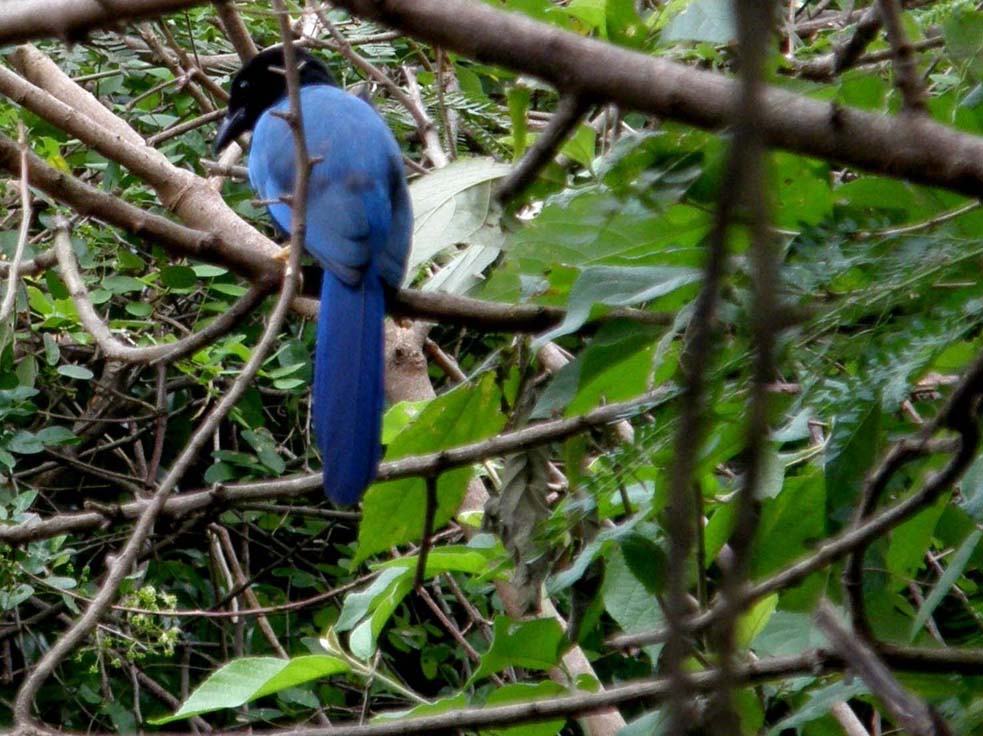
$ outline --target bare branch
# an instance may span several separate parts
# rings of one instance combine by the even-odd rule
[[[835,612],[825,601],[820,607],[816,617],[817,624],[830,642],[834,650],[848,663],[849,669],[861,678],[884,705],[898,725],[914,736],[947,736],[952,733],[943,720],[921,701],[901,686],[887,667],[864,641],[854,635],[839,622]]]
[[[54,247],[63,279],[83,324],[109,359],[123,362],[151,364],[173,362],[197,350],[232,330],[245,319],[262,300],[269,290],[266,283],[254,284],[245,295],[208,325],[199,331],[174,342],[142,347],[126,345],[117,339],[98,315],[90,299],[76,264],[71,242],[67,232],[63,230],[56,233]]]
[[[144,18],[151,18],[200,4],[203,0],[128,0],[121,2],[114,0],[9,0],[0,4],[0,44],[10,44],[48,36],[58,37],[70,42],[80,40],[91,30],[120,24]]]
[[[236,51],[242,64],[247,62],[258,53],[258,49],[235,6],[233,0],[214,0],[215,9],[222,29]]]
[[[923,86],[918,74],[914,49],[905,32],[901,20],[902,8],[900,0],[877,0],[881,18],[890,44],[893,57],[895,84],[902,96],[905,111],[912,112],[924,111]]]
[[[671,395],[671,388],[660,388],[632,400],[607,405],[580,416],[547,422],[452,449],[381,463],[377,477],[379,482],[406,477],[427,475],[570,437],[586,430],[620,420],[659,403]],[[199,512],[215,505],[257,502],[300,495],[321,489],[323,482],[320,472],[270,481],[240,483],[198,491],[189,491],[167,501],[161,512],[173,518]],[[0,525],[0,542],[12,545],[63,534],[94,528],[113,521],[138,518],[146,506],[147,501],[139,500],[117,506],[55,516],[47,520],[35,520],[13,525]]]
[[[554,85],[560,92],[584,94],[599,102],[613,101],[626,110],[636,110],[710,129],[726,128],[734,119],[737,83],[714,73],[693,69],[656,57],[636,53],[467,0],[338,0],[337,5],[468,57],[531,74]],[[815,101],[774,87],[765,87],[759,116],[766,145],[835,161],[874,172],[975,195],[983,193],[983,140],[923,119],[899,119]]]

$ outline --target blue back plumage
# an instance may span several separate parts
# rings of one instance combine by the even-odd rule
[[[396,288],[402,281],[411,238],[412,216],[400,150],[388,128],[370,104],[329,85],[301,86],[300,94],[308,155],[319,160],[311,172],[306,217],[306,247],[325,269],[318,322],[313,395],[314,426],[324,465],[325,490],[330,499],[343,505],[356,502],[373,478],[381,453],[379,436],[383,403],[383,323],[385,304],[383,281]],[[261,115],[255,125],[248,166],[250,181],[259,196],[267,202],[272,218],[289,234],[292,214],[287,204],[275,201],[291,192],[296,175],[293,140],[288,124],[273,112],[288,112],[290,103],[284,98]]]

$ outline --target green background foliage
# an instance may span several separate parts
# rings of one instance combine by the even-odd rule
[[[402,65],[416,67],[422,104],[436,124],[451,164],[410,178],[417,224],[408,287],[488,300],[565,308],[566,318],[533,338],[437,323],[429,334],[464,376],[429,362],[436,398],[392,405],[385,417],[386,460],[437,452],[534,422],[578,414],[664,385],[668,394],[632,415],[633,443],[606,429],[444,473],[438,484],[438,535],[425,570],[432,607],[412,590],[423,520],[424,481],[413,477],[378,483],[367,492],[359,517],[331,513],[318,494],[222,507],[161,524],[108,619],[42,691],[37,704],[41,719],[70,729],[131,732],[177,710],[141,677],[182,702],[202,683],[180,715],[205,714],[214,727],[287,725],[322,713],[341,721],[399,709],[416,714],[550,697],[566,690],[546,678],[568,646],[579,645],[593,664],[597,679],[574,683],[584,691],[660,672],[660,645],[622,653],[604,644],[608,636],[660,628],[667,575],[666,505],[679,412],[680,354],[700,283],[729,138],[611,108],[592,110],[525,195],[503,207],[492,197],[496,185],[541,133],[558,97],[534,80],[399,37],[333,9],[327,14],[362,55],[402,85]],[[983,347],[982,211],[960,196],[778,151],[768,157],[768,205],[782,255],[781,297],[792,326],[781,333],[760,524],[750,546],[750,576],[758,581],[803,556],[851,521],[864,480],[888,445],[937,412],[951,384]],[[151,489],[250,355],[263,325],[261,312],[201,350],[164,368],[124,366],[105,360],[84,328],[56,268],[23,278],[0,355],[0,524],[21,525],[94,505],[109,509]],[[875,635],[888,642],[938,647],[979,646],[983,640],[980,527],[983,517],[983,461],[977,461],[956,490],[873,543],[867,555],[863,593]],[[73,245],[93,301],[112,331],[140,346],[172,341],[224,314],[248,286],[222,266],[176,258],[157,244],[78,215],[72,222]],[[703,605],[718,589],[746,463],[746,408],[751,368],[749,235],[741,226],[730,231],[728,269],[708,372],[709,410],[695,475],[705,523],[698,562],[682,572]],[[181,491],[290,476],[319,469],[308,424],[313,324],[292,316],[256,380],[181,484]],[[0,547],[0,723],[25,672],[97,589],[109,553],[126,537],[127,523],[118,519],[100,528]],[[577,33],[721,73],[733,72],[733,15],[724,0],[675,0],[663,4],[608,0],[498,0],[492,4]],[[40,44],[59,66],[146,137],[204,112],[132,30],[97,32],[77,45]],[[976,135],[983,133],[983,16],[965,3],[940,2],[908,10],[902,19],[912,41],[941,40],[918,57],[932,119]],[[736,693],[744,733],[838,734],[829,705],[848,700],[865,719],[878,705],[861,682],[813,673]],[[769,59],[769,82],[810,97],[887,114],[901,107],[887,61],[864,63],[827,82],[804,81],[797,70],[853,33],[849,26],[799,35],[784,30]],[[738,626],[739,657],[791,655],[824,643],[810,615],[823,597],[843,605],[838,563],[756,603]],[[152,212],[166,214],[150,189],[128,171],[26,111],[4,104],[0,129],[14,137],[23,122],[32,150],[56,167]],[[239,62],[206,5],[161,20],[163,28],[225,88]],[[967,734],[982,726],[983,696],[979,678],[940,672],[908,674],[903,681]],[[205,125],[158,144],[171,162],[205,176],[214,128]],[[413,119],[386,91],[364,86],[413,161],[426,161]],[[504,606],[499,585],[510,578],[532,602],[543,592],[574,628],[544,614],[519,622]],[[28,259],[48,249],[59,203],[36,191]],[[20,204],[11,178],[0,203],[0,252],[9,261],[17,241]],[[231,554],[244,565],[256,606],[273,609],[265,616],[233,616]],[[238,213],[272,236],[272,227],[243,180],[235,179],[222,192]],[[258,45],[277,42],[276,21],[262,3],[238,7]],[[941,466],[931,456],[906,465],[887,490],[902,498]],[[659,732],[659,710],[639,702],[623,709],[631,733]],[[486,513],[455,517],[470,481],[483,484],[495,501]],[[363,75],[337,54],[320,51],[344,87],[363,84]],[[509,729],[526,734],[578,733],[576,722],[560,719]],[[561,370],[543,372],[536,352],[551,342],[571,358]],[[597,320],[626,305],[661,318]],[[310,268],[304,291],[316,294],[316,269]],[[294,659],[278,661],[271,637]]]

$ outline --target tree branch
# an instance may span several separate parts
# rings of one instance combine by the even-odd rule
[[[243,321],[262,300],[269,290],[268,285],[262,282],[252,286],[249,291],[203,329],[174,342],[141,347],[126,345],[115,337],[99,316],[92,304],[76,264],[71,242],[66,231],[56,232],[54,249],[58,259],[60,272],[81,320],[86,329],[109,359],[123,362],[148,364],[173,362],[197,350],[230,331]]]
[[[381,463],[377,477],[380,482],[406,477],[427,475],[570,437],[593,427],[602,426],[656,405],[670,396],[673,389],[663,387],[628,401],[607,405],[581,416],[547,422],[447,450]],[[262,501],[301,495],[321,488],[323,481],[319,472],[271,481],[249,482],[184,493],[168,500],[161,511],[164,516],[177,517],[203,511],[213,506]],[[0,542],[13,545],[63,534],[82,531],[120,520],[138,518],[148,503],[143,499],[120,505],[55,516],[45,520],[34,520],[13,525],[0,525]]]
[[[202,4],[202,0],[101,0],[8,0],[0,4],[0,44],[5,45],[48,36],[57,37],[69,42],[82,40],[88,32],[97,28],[111,27],[133,20],[157,17],[164,14]]]

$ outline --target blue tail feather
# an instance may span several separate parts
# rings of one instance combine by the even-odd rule
[[[357,502],[367,485],[373,480],[381,454],[380,433],[383,404],[383,325],[385,300],[382,282],[374,267],[370,267],[357,286],[346,285],[329,270],[324,271],[316,342],[313,399],[314,427],[323,461],[323,480],[327,496],[336,503],[347,506]]]

